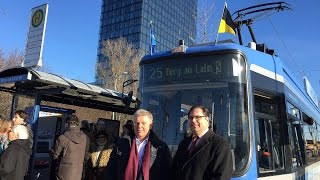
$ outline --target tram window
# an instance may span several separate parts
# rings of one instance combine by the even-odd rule
[[[301,113],[299,109],[292,104],[288,102],[286,103],[287,107],[287,112],[290,119],[289,128],[289,137],[292,153],[292,168],[296,168],[305,164],[306,164],[306,155],[305,142],[303,138],[304,136],[304,128],[302,124],[301,117]]]
[[[249,161],[249,152],[250,148],[249,137],[249,126],[246,97],[246,88],[245,84],[232,83],[216,83],[208,84],[198,83],[198,85],[180,84],[173,85],[169,91],[167,86],[163,87],[159,86],[155,88],[149,87],[144,95],[142,103],[146,109],[150,110],[154,116],[154,120],[153,129],[158,136],[167,143],[172,154],[174,154],[180,141],[186,136],[188,136],[190,131],[188,125],[189,123],[187,117],[188,111],[193,105],[198,104],[205,106],[209,109],[212,118],[209,122],[213,122],[216,128],[212,128],[215,133],[220,135],[229,141],[232,149],[234,150],[235,169],[234,173],[239,174],[243,173]]]
[[[300,119],[300,110],[296,107],[290,103],[288,101],[287,103],[287,112],[295,117]]]
[[[320,158],[320,128],[319,124],[316,124],[315,135],[316,140],[315,144],[316,142],[316,147],[318,152],[317,157]]]
[[[305,150],[305,146],[304,141],[302,137],[302,128],[299,120],[290,118],[292,119],[290,119],[291,122],[289,124],[289,136],[290,144],[292,152],[292,167],[295,168],[299,167],[305,164],[306,164]]]
[[[257,94],[255,94],[255,111],[261,113],[270,115],[275,116],[277,116],[277,108],[275,99],[274,99],[270,97],[264,96]]]
[[[315,125],[314,122],[314,120],[310,117],[304,113],[302,113],[302,117],[303,121],[310,125]]]
[[[292,167],[295,168],[297,167],[297,154],[295,148],[296,150],[295,145],[296,143],[295,136],[293,136],[294,129],[292,124],[289,122],[288,123],[289,142],[289,146],[291,153],[291,159]]]
[[[313,126],[306,124],[305,124],[301,127],[303,127],[303,131],[305,140],[305,144],[306,152],[305,150],[306,155],[306,159],[307,163],[309,163],[317,160],[318,153],[318,149],[316,141],[316,130]]]

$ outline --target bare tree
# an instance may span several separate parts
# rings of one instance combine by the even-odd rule
[[[14,67],[22,66],[21,65],[21,64],[24,58],[23,53],[18,51],[19,50],[15,50],[6,57],[5,54],[5,53],[1,48],[0,51],[0,71]]]
[[[3,49],[0,49],[0,71],[14,67],[21,66],[21,64],[23,60],[23,53],[22,53],[17,50],[15,50],[7,56],[6,55]],[[9,117],[9,115],[11,107],[12,94],[6,92],[0,91],[0,97],[1,101],[0,106],[0,114],[5,115],[3,116]]]
[[[122,86],[124,81],[131,79],[135,80],[138,78],[139,64],[140,60],[145,53],[143,50],[136,48],[124,38],[122,37],[117,39],[107,40],[102,43],[101,52],[103,59],[98,62],[96,66],[97,78],[98,82],[105,88],[112,89],[119,91],[122,91]],[[113,113],[113,118],[121,120],[120,121],[123,125],[125,121],[131,117],[125,114]],[[124,89],[124,93],[132,90],[136,96],[138,83],[134,83]]]
[[[200,40],[200,43],[205,43],[209,42],[211,38],[213,39],[215,34],[214,29],[218,29],[213,27],[217,25],[217,24],[214,20],[214,12],[215,0],[208,4],[208,1],[204,0],[200,0],[198,4],[198,12],[197,21],[198,31],[197,29],[198,43]]]
[[[0,48],[0,71],[2,71],[6,69],[9,69],[15,67],[22,67],[22,63],[24,59],[24,53],[16,49],[12,52],[10,52],[6,57],[6,54],[3,49]],[[40,67],[36,67],[32,68],[34,69],[45,72],[51,72],[51,68],[48,66],[44,66]]]
[[[101,53],[104,59],[99,61],[96,66],[97,72],[97,77],[99,82],[103,87],[116,90],[121,92],[123,82],[128,79],[138,79],[138,65],[140,60],[145,53],[141,50],[136,48],[124,38],[120,36],[120,38],[112,40],[107,40],[102,43]],[[134,93],[136,93],[136,87],[137,87],[136,83],[132,85]],[[127,91],[132,89],[127,89]]]

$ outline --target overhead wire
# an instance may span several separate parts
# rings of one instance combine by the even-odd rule
[[[293,62],[293,63],[296,67],[301,76],[305,76],[305,74],[303,70],[301,70],[301,68],[296,62],[293,57],[293,56],[288,47],[284,41],[281,37],[280,34],[275,26],[271,20],[269,16],[267,16],[267,18],[269,22],[272,26],[275,32],[278,37],[278,38],[282,44],[285,48],[287,52],[289,55],[289,60]],[[258,3],[262,3],[261,0],[256,0],[260,2]]]

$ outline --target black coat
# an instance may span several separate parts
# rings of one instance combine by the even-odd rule
[[[61,180],[80,180],[82,177],[83,166],[84,162],[88,159],[88,150],[87,143],[88,139],[86,135],[77,127],[72,127],[67,130],[64,134],[60,135],[51,149],[50,153],[55,161],[56,160],[59,163],[55,173],[56,179]]]
[[[226,180],[230,179],[233,171],[233,167],[231,151],[230,146],[223,138],[209,130],[202,138],[195,148],[190,157],[188,154],[188,148],[191,141],[191,137],[188,137],[181,141],[173,161],[171,172],[171,176],[172,180]]]
[[[149,136],[149,140],[151,144],[150,161],[150,165],[149,180],[164,180],[168,179],[169,175],[168,173],[170,169],[171,161],[172,163],[172,158],[167,144],[160,140],[157,137],[151,129]],[[106,175],[106,179],[119,180],[123,180],[126,168],[129,158],[132,142],[134,135],[126,136],[118,140],[117,144],[112,152],[108,165],[107,173]]]
[[[0,161],[0,179],[3,180],[23,180],[28,170],[28,168],[30,156],[32,154],[31,143],[29,140],[25,139],[18,139],[10,142],[8,147],[3,153],[1,156]]]

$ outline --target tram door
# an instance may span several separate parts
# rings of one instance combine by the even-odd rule
[[[259,173],[263,173],[276,171],[278,169],[284,169],[283,158],[283,147],[281,144],[281,130],[277,109],[277,104],[272,96],[268,97],[268,96],[255,95],[255,130],[257,153],[257,157],[258,167]]]
[[[41,179],[46,180],[50,179],[50,177],[54,168],[54,164],[49,154],[49,151],[55,142],[56,138],[65,131],[65,126],[64,119],[72,112],[60,111],[50,112],[50,110],[42,108],[39,113],[38,123],[37,127],[32,127],[37,129],[34,139],[33,148],[33,155],[30,160],[31,164],[30,163],[29,179]]]
[[[278,140],[276,136],[273,136],[276,130],[275,125],[276,127],[276,122],[271,119],[267,118],[257,117],[256,122],[258,125],[256,132],[259,136],[257,134],[257,142],[259,167],[259,171],[262,172],[270,171],[275,170],[278,165],[280,164],[278,148],[274,146],[276,146]]]

